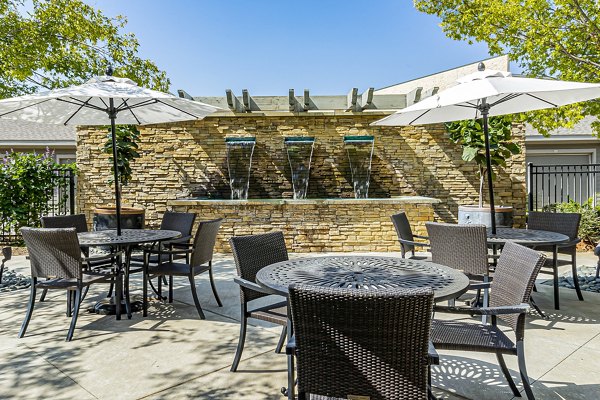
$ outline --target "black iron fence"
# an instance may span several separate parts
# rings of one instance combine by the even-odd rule
[[[48,200],[48,212],[44,215],[67,215],[75,213],[75,173],[71,170],[61,169],[53,170],[54,174],[54,187],[51,195]],[[20,236],[15,231],[13,224],[8,220],[0,217],[0,243],[9,244],[17,242]]]
[[[584,203],[591,199],[592,205],[597,206],[598,196],[597,190],[600,177],[600,164],[545,165],[536,165],[529,163],[527,167],[527,171],[528,207],[530,211],[538,211],[551,204],[567,202],[572,200],[578,203]]]

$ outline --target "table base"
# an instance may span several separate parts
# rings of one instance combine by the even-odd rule
[[[114,298],[106,298],[98,302],[93,306],[88,309],[88,312],[93,313],[104,315],[116,315],[116,306]],[[130,304],[132,313],[141,311],[143,306],[142,300],[137,298],[131,300]],[[126,305],[124,299],[121,302],[121,315],[126,314]]]

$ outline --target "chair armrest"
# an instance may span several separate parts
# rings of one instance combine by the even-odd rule
[[[528,304],[522,303],[521,304],[512,306],[487,307],[473,308],[460,307],[442,306],[434,306],[434,310],[437,312],[444,312],[458,314],[483,315],[494,315],[513,314],[517,314],[526,313],[530,308]]]
[[[576,238],[567,242],[559,243],[557,246],[557,248],[571,247],[577,245],[582,239],[580,238]]]
[[[192,253],[193,249],[170,250],[149,249],[145,250],[144,249],[144,254],[163,254],[167,255],[176,254],[185,254]]]
[[[471,283],[469,284],[469,288],[470,290],[477,289],[483,289],[490,288],[491,286],[491,282],[487,281],[489,282],[481,282]]]
[[[413,233],[413,237],[416,238],[427,240],[429,240],[429,237],[428,236],[418,235],[414,235]]]
[[[428,243],[419,242],[406,240],[404,239],[399,239],[399,242],[403,244],[415,246],[426,247],[430,247],[430,244]]]
[[[296,350],[295,335],[292,335],[292,336],[288,341],[286,345],[286,355],[294,355],[296,354]],[[429,346],[432,347],[432,345]]]
[[[429,364],[432,365],[439,365],[439,355],[432,342],[430,341],[429,340],[428,347],[428,354]]]
[[[113,260],[115,258],[122,255],[122,250],[117,252],[112,253],[102,256],[86,257],[82,260],[85,262],[97,262]]]
[[[272,294],[264,289],[264,288],[257,284],[253,282],[251,282],[239,277],[234,277],[234,282],[239,285],[248,289],[263,293]]]

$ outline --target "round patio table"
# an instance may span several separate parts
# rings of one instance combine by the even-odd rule
[[[310,257],[294,259],[273,264],[263,268],[256,274],[256,282],[272,293],[287,296],[289,284],[300,283],[324,287],[351,288],[373,290],[432,287],[435,301],[441,301],[455,298],[466,292],[470,280],[460,271],[441,265],[423,261],[393,257],[375,256],[324,256],[322,257]]]
[[[299,283],[317,286],[374,290],[431,287],[434,292],[434,300],[439,301],[456,298],[465,292],[469,285],[469,279],[460,271],[434,263],[417,260],[393,257],[375,256],[324,256],[299,258],[273,264],[263,268],[256,274],[256,282],[269,292],[287,297],[289,285]],[[288,355],[288,385],[287,395],[289,400],[294,399],[294,361],[292,355]],[[287,334],[289,342],[293,333],[293,328],[288,306],[288,315]]]
[[[562,243],[569,242],[569,236],[560,233],[548,231],[529,229],[505,228],[497,228],[497,233],[493,235],[488,227],[487,234],[487,241],[493,248],[495,255],[497,247],[501,247],[507,242],[513,242],[527,247],[548,246],[552,247],[553,255],[552,263],[554,291],[554,308],[559,311],[559,295],[558,272],[558,246]],[[532,304],[540,315],[545,316],[541,309],[533,302]]]
[[[490,244],[502,245],[509,241],[520,244],[527,247],[542,246],[551,246],[560,244],[569,240],[569,237],[563,234],[555,232],[529,229],[505,228],[498,227],[496,234],[492,234],[491,229],[488,227],[487,234],[487,239]]]
[[[94,307],[97,312],[102,312],[115,313],[117,319],[121,319],[121,301],[123,289],[123,282],[122,275],[125,274],[125,283],[124,287],[126,299],[125,306],[128,319],[132,318],[132,309],[129,299],[129,266],[132,249],[136,245],[148,243],[154,243],[176,238],[182,234],[178,231],[168,230],[134,229],[123,229],[121,235],[117,235],[117,231],[113,229],[107,230],[84,232],[78,233],[79,242],[81,246],[107,246],[125,252],[125,264],[120,258],[118,261],[118,272],[115,284],[115,298],[108,303],[100,302]]]

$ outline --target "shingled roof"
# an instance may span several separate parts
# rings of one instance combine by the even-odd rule
[[[55,144],[59,144],[66,145],[71,144],[75,147],[76,139],[76,128],[73,126],[68,126],[49,124],[45,124],[16,120],[0,119],[0,144],[7,143],[23,142],[22,144],[47,142],[48,145]]]

